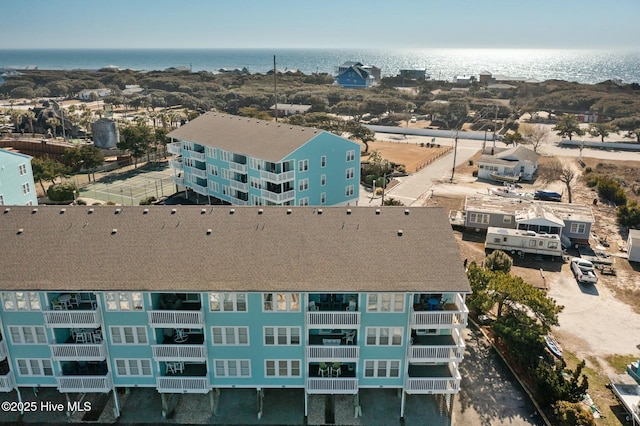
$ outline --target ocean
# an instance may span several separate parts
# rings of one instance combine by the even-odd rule
[[[146,70],[163,70],[170,67],[185,67],[195,71],[207,71],[214,72],[222,68],[246,68],[252,73],[263,73],[273,68],[274,54],[279,70],[298,70],[306,74],[318,72],[333,74],[337,66],[347,61],[358,61],[364,64],[380,67],[383,76],[397,75],[401,69],[425,69],[432,79],[452,81],[455,76],[477,76],[485,70],[495,74],[539,80],[557,79],[592,84],[608,80],[619,80],[625,83],[640,83],[640,51],[540,49],[408,49],[403,50],[373,49],[139,49],[63,49],[41,50],[0,50],[0,68],[65,70],[76,69],[97,69],[112,65],[121,69]]]

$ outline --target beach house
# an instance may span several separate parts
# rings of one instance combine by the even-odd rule
[[[341,87],[350,88],[367,88],[377,84],[381,77],[380,72],[380,68],[369,65],[364,65],[359,62],[346,62],[336,68],[336,72],[335,83]]]
[[[496,149],[493,153],[481,155],[477,160],[478,168],[478,179],[496,180],[505,177],[519,177],[524,181],[531,181],[535,172],[537,171],[540,155],[534,151],[521,145],[515,147],[503,150]]]
[[[38,205],[35,185],[31,163],[32,157],[24,154],[3,149],[0,149],[0,205]]]
[[[167,135],[175,141],[168,145],[168,151],[180,156],[170,162],[176,171],[172,179],[176,184],[190,189],[199,195],[220,200],[235,205],[292,205],[307,206],[357,205],[359,193],[360,167],[360,145],[343,137],[317,129],[210,112],[203,115],[173,131]]]
[[[468,315],[464,297],[471,291],[444,209],[436,208],[168,206],[20,206],[5,208],[0,216],[0,288],[0,391],[20,393],[35,387],[50,387],[71,395],[90,393],[112,394],[118,411],[118,389],[141,388],[160,393],[166,411],[168,394],[181,394],[185,404],[190,394],[228,393],[237,397],[239,389],[256,389],[259,408],[265,393],[275,398],[292,389],[306,416],[309,400],[330,394],[353,395],[352,413],[358,413],[360,392],[396,391],[401,400],[399,416],[404,416],[405,398],[423,398],[449,407],[462,382],[458,367],[464,355],[463,333]],[[33,263],[33,253],[47,253]]]

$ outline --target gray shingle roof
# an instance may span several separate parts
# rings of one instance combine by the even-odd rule
[[[379,210],[369,207],[336,207],[320,209],[310,207],[144,206],[119,207],[109,206],[42,206],[14,206],[0,212],[0,288],[7,290],[78,290],[289,291],[347,291],[470,292],[469,286],[446,213],[442,208],[409,208],[386,207]]]
[[[305,144],[323,131],[317,129],[248,118],[213,112],[209,112],[172,131],[167,135],[172,138],[190,141],[206,146],[215,147],[273,162],[279,162],[289,154]]]

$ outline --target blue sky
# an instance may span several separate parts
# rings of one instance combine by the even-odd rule
[[[640,44],[640,25],[636,22],[640,12],[640,0],[409,0],[318,0],[125,0],[96,1],[92,0],[3,0],[0,30],[0,49],[53,48],[338,48],[476,48],[638,48]]]

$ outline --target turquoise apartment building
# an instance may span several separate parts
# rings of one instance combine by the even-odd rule
[[[14,206],[3,208],[0,217],[0,333],[0,391],[21,393],[23,388],[52,387],[63,393],[112,393],[118,411],[117,388],[147,387],[161,393],[165,410],[167,394],[217,394],[241,388],[256,389],[258,397],[281,388],[297,388],[307,416],[308,400],[330,394],[353,394],[354,413],[364,410],[357,395],[361,389],[393,389],[403,396],[399,416],[404,417],[406,395],[435,395],[449,405],[460,389],[461,376],[458,369],[465,347],[462,331],[468,322],[465,296],[471,291],[445,211],[441,208],[359,207],[111,206]],[[33,259],[33,253],[47,253]]]
[[[345,138],[321,130],[212,112],[208,112],[168,134],[174,140],[167,148],[170,153],[181,156],[169,162],[176,171],[172,179],[176,185],[186,187],[205,197],[214,197],[234,205],[265,205],[324,206],[358,205],[360,170],[360,145]]]
[[[38,204],[31,162],[32,157],[27,155],[11,151],[0,149],[0,205],[36,205]]]

